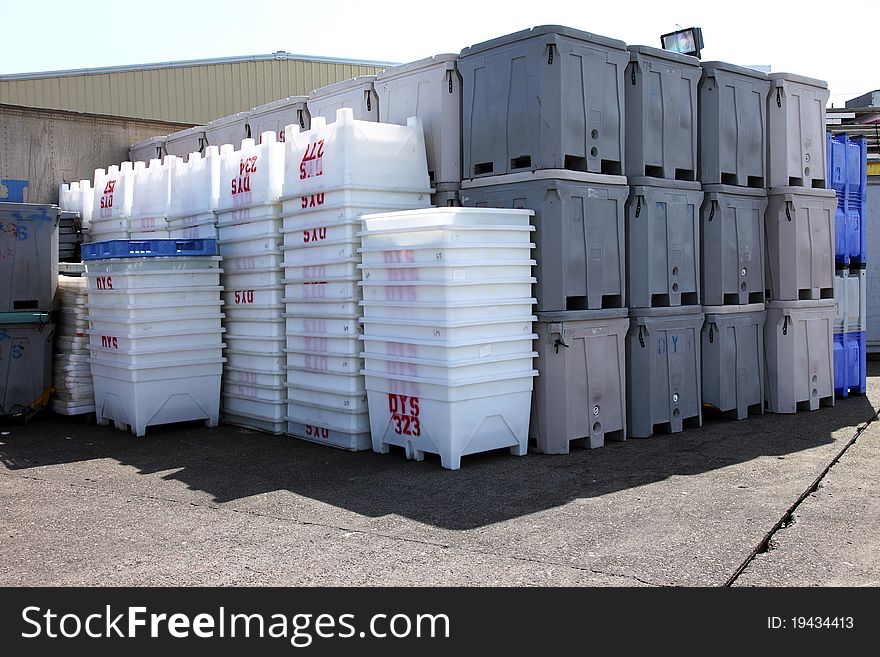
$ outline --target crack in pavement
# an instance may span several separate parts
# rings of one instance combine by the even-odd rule
[[[610,577],[629,579],[652,587],[663,586],[634,576],[605,571],[591,567],[531,557],[518,556],[490,550],[482,550],[449,543],[399,536],[385,533],[282,516],[244,509],[227,508],[214,504],[209,504],[150,494],[119,496],[134,499],[146,499],[173,504],[184,505],[221,512],[228,512],[282,522],[333,530],[345,533],[379,537],[389,540],[443,549],[454,549],[469,554],[487,556],[547,566],[553,566]],[[64,486],[89,491],[115,494],[113,490],[69,482],[63,484],[41,477],[0,471],[0,475],[15,479],[25,479],[57,487]]]
[[[845,444],[831,461],[786,511],[782,516],[765,535],[761,541],[752,549],[746,558],[722,586],[731,587],[759,554],[768,552],[774,537],[778,531],[787,527],[793,522],[794,515],[802,503],[821,486],[823,480],[849,449],[853,446],[864,431],[880,417],[879,409],[866,423],[856,428],[855,434]]]

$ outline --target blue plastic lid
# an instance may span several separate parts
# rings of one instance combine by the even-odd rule
[[[26,324],[37,323],[46,324],[50,322],[50,317],[49,313],[33,312],[12,312],[8,313],[0,313],[0,324]]]
[[[82,259],[86,261],[113,258],[173,257],[212,256],[217,255],[217,239],[171,239],[116,240],[88,243],[81,246]]]

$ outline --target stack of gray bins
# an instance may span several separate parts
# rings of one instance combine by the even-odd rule
[[[568,453],[572,440],[593,448],[602,446],[606,438],[626,439],[624,340],[629,322],[626,306],[624,208],[628,192],[624,169],[624,72],[630,57],[623,42],[565,27],[542,25],[463,49],[458,62],[462,83],[462,170],[461,201],[464,206],[534,209],[536,327],[539,376],[535,379],[529,433],[531,445],[542,453]]]
[[[834,296],[835,278],[835,214],[837,199],[833,189],[826,189],[826,140],[824,136],[826,109],[829,93],[826,82],[787,73],[769,74],[766,101],[767,125],[768,205],[765,218],[767,248],[766,269],[768,295],[767,316],[764,333],[766,353],[766,406],[773,413],[790,413],[834,404],[833,359],[833,335],[836,311]]]
[[[626,237],[627,291],[630,325],[626,340],[627,372],[627,419],[630,437],[649,437],[658,427],[672,433],[681,432],[686,421],[699,427],[702,422],[700,333],[703,323],[700,288],[699,211],[703,195],[697,177],[697,88],[701,73],[698,59],[645,46],[631,46],[624,81],[626,97],[626,171],[631,192],[626,204]]]
[[[702,354],[702,390],[704,403],[728,415],[744,420],[752,412],[763,412],[765,391],[764,338],[766,287],[764,263],[765,249],[764,215],[767,205],[766,179],[766,98],[770,83],[763,72],[720,62],[705,62],[702,66],[699,94],[699,174],[704,194],[700,215],[702,268],[701,278],[705,320],[701,338]]]
[[[433,190],[432,205],[439,207],[461,206],[459,195],[461,180],[461,78],[457,66],[458,54],[441,54],[385,70],[375,77],[374,87],[378,100],[378,114],[380,122],[407,126],[407,119],[414,116],[421,119],[424,129],[429,179]]]
[[[29,417],[47,404],[52,390],[52,346],[55,327],[52,318],[58,281],[58,234],[59,206],[18,203],[0,203],[0,416],[18,416]]]

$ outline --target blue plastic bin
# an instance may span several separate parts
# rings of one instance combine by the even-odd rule
[[[827,139],[828,166],[827,177],[829,187],[835,190],[838,200],[838,205],[835,216],[836,259],[837,265],[847,267],[866,263],[866,239],[865,226],[867,171],[867,141],[863,138],[852,138],[844,134],[833,137],[828,132]]]
[[[145,240],[114,240],[82,244],[82,257],[84,261],[114,258],[171,257],[217,256],[217,241],[213,239],[149,239]]]
[[[848,397],[850,393],[866,394],[866,332],[854,332],[852,333],[835,333],[833,346],[834,362],[834,379],[835,393],[837,397]]]

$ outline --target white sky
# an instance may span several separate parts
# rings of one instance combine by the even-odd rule
[[[4,4],[1,14],[0,74],[270,53],[278,50],[307,55],[404,62],[443,52],[457,52],[468,45],[539,24],[560,24],[638,44],[659,46],[659,35],[683,27],[702,26],[705,44],[703,60],[723,60],[734,63],[771,65],[774,71],[789,71],[829,81],[832,103],[840,107],[846,99],[880,88],[880,1],[852,0],[845,2],[728,0],[724,2],[682,0],[526,1],[436,0],[429,2],[394,0],[237,0],[106,0],[100,3],[89,0],[21,0]]]

